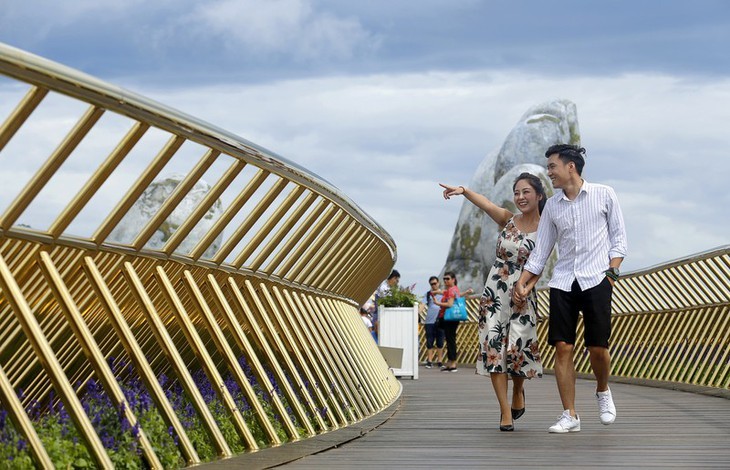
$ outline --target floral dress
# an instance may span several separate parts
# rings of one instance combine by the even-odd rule
[[[498,237],[496,259],[489,273],[480,302],[479,313],[479,334],[480,354],[477,360],[477,373],[484,375],[491,373],[507,373],[513,376],[529,378],[542,376],[542,367],[537,337],[536,320],[537,301],[534,289],[529,295],[522,308],[517,310],[512,301],[513,284],[520,278],[523,267],[535,245],[536,232],[524,233],[517,228],[512,217],[508,222]]]

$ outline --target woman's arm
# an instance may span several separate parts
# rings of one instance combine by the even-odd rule
[[[440,307],[444,307],[449,308],[453,306],[454,301],[454,297],[449,297],[445,302],[437,301],[434,297],[433,300],[434,304]]]
[[[444,188],[443,195],[445,199],[450,199],[451,196],[462,195],[473,204],[484,211],[501,227],[505,225],[513,215],[513,213],[495,204],[486,197],[463,186],[450,186],[445,184],[439,183],[440,186]]]

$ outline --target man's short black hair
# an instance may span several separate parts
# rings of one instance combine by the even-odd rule
[[[548,148],[548,149],[545,153],[545,157],[548,158],[554,154],[558,154],[560,159],[565,163],[574,162],[578,175],[582,175],[582,170],[585,164],[585,156],[586,150],[584,148],[569,144],[557,144]]]
[[[396,270],[392,270],[391,274],[388,277],[388,279],[399,278],[401,277],[400,273]]]

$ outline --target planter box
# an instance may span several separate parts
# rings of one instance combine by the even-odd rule
[[[409,377],[413,379],[418,379],[418,354],[419,350],[418,333],[418,304],[411,307],[379,307],[379,346],[402,349],[402,355],[400,368],[393,368],[394,375],[398,377]]]

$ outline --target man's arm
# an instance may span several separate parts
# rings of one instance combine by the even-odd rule
[[[607,221],[610,246],[609,250],[610,266],[618,268],[623,260],[627,253],[627,237],[623,215],[615,191],[609,187],[608,196],[608,204]]]

